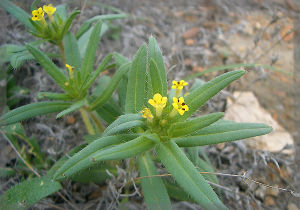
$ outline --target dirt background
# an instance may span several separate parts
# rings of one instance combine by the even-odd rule
[[[123,1],[109,0],[100,3],[113,6],[129,14],[128,18],[114,21],[115,27],[99,42],[98,62],[109,52],[116,51],[131,59],[137,50],[151,35],[155,36],[162,50],[168,73],[169,82],[204,70],[209,67],[237,63],[257,63],[273,66],[284,71],[284,73],[259,67],[247,68],[247,75],[214,98],[203,108],[203,112],[225,111],[226,105],[226,97],[231,95],[234,90],[250,90],[254,92],[262,106],[269,111],[278,122],[293,135],[297,152],[300,145],[298,127],[295,123],[295,116],[300,106],[294,106],[295,93],[292,87],[298,87],[292,76],[294,72],[294,37],[295,39],[294,22],[298,20],[300,7],[293,0],[217,0],[209,1],[195,0],[185,1],[181,0],[165,1],[137,0]],[[204,148],[217,171],[230,174],[242,174],[245,170],[250,177],[263,183],[286,188],[299,192],[300,173],[296,163],[297,157],[250,149],[240,142]],[[137,172],[129,173],[120,168],[119,175],[100,187],[94,184],[86,185],[68,182],[63,183],[64,188],[61,192],[70,202],[61,201],[57,196],[48,197],[31,209],[61,208],[66,209],[145,209],[139,190],[134,188],[126,203],[119,190],[125,178]],[[231,209],[284,209],[295,210],[300,208],[299,199],[287,192],[266,189],[253,183],[245,183],[238,178],[219,176],[224,203]],[[47,116],[38,117],[25,122],[24,126],[28,135],[34,135],[47,155],[56,159],[75,146],[80,144],[85,133],[79,115],[75,114],[60,120]],[[19,69],[15,70],[14,74],[19,85],[30,89],[30,95],[22,96],[21,105],[36,101],[36,94],[41,91],[54,91],[58,89],[35,62],[28,62]],[[23,26],[4,11],[0,9],[0,43],[24,44],[32,39]],[[52,4],[67,3],[69,8],[80,8],[82,13],[73,26],[74,31],[81,22],[96,15],[109,13],[109,11],[98,5],[99,1],[51,1]],[[1,165],[10,164],[16,157],[10,146],[1,140]],[[198,205],[192,203],[173,201],[173,209],[201,209]],[[0,190],[4,192],[10,187],[19,182],[21,177],[15,177],[8,180],[1,180]],[[13,1],[29,13],[31,1]],[[200,77],[205,80],[215,77],[218,73],[213,73]]]

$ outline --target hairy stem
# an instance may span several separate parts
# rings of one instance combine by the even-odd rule
[[[80,111],[82,118],[89,134],[92,135],[96,134],[95,133],[93,126],[90,121],[87,111],[82,108],[81,107]]]
[[[59,46],[59,47],[61,54],[62,61],[65,67],[66,61],[64,49],[64,46],[62,41],[60,41]]]

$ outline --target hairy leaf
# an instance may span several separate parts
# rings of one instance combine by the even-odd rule
[[[256,123],[237,123],[229,121],[223,121],[220,123],[216,123],[209,126],[199,131],[193,136],[182,137],[174,139],[178,146],[183,147],[190,147],[207,145],[216,144],[224,142],[228,142],[243,139],[252,137],[266,134],[271,132],[272,128],[268,125]]]
[[[128,82],[126,98],[125,113],[136,113],[142,110],[143,104],[144,106],[145,90],[146,75],[147,55],[147,49],[145,45],[143,45],[138,51],[132,63],[128,78]]]
[[[215,122],[224,116],[224,113],[214,113],[199,117],[198,118],[183,122],[179,122],[171,125],[171,126],[168,131],[169,136],[174,137],[189,135],[193,135],[193,133],[205,127],[206,127]]]
[[[236,80],[246,73],[245,72],[244,70],[235,70],[237,71],[232,71],[221,75],[210,81],[201,86],[185,97],[185,102],[188,106],[189,107],[189,111],[185,112],[185,114],[177,118],[186,119],[189,117],[211,98],[223,89],[232,82]]]
[[[48,177],[37,177],[39,178],[34,178],[26,180],[8,190],[1,198],[1,209],[26,209],[36,203],[40,200],[56,192],[61,189],[61,187],[60,183],[53,180]]]
[[[0,117],[0,126],[2,126],[12,124],[26,119],[40,115],[52,113],[61,111],[67,108],[72,104],[64,102],[46,101],[48,102],[38,102],[19,107],[7,113]]]
[[[152,64],[150,62],[150,67],[152,67],[155,62],[157,68],[157,72],[156,73],[158,74],[161,81],[161,87],[160,87],[162,92],[161,93],[162,96],[167,96],[167,81],[166,72],[165,68],[162,54],[160,49],[154,37],[150,36],[152,37],[149,38],[148,51],[149,60],[153,59],[154,63]],[[150,74],[152,70],[150,68]],[[156,93],[155,91],[154,93]]]
[[[60,179],[71,176],[81,170],[92,166],[98,162],[106,160],[118,160],[127,158],[131,157],[148,150],[152,148],[154,145],[152,138],[159,138],[154,134],[137,137],[133,140],[130,140],[137,135],[123,134],[125,135],[120,135],[104,137],[94,141],[67,161],[64,163],[62,167],[58,169],[54,176],[55,179]]]
[[[165,143],[161,143],[156,147],[156,151],[158,156],[167,169],[172,175],[180,186],[188,193],[190,194],[192,198],[196,201],[205,209],[227,209],[209,185],[191,162],[185,155],[183,151],[171,140]]]
[[[151,210],[159,210],[159,209],[163,210],[172,209],[170,200],[165,186],[163,182],[161,177],[150,177],[154,175],[159,175],[152,160],[151,159],[150,155],[146,152],[146,153],[138,156],[138,163],[141,177],[146,176],[148,177],[142,179],[141,182],[143,192],[146,204],[148,209]]]

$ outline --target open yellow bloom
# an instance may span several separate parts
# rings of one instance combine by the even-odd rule
[[[174,109],[172,110],[177,110],[180,115],[181,115],[185,114],[183,113],[189,110],[189,107],[185,104],[184,99],[183,97],[178,98],[174,97],[173,96],[173,101],[172,105]]]
[[[72,80],[74,77],[74,67],[71,66],[67,64],[65,65],[66,67],[69,71],[69,75]]]
[[[172,89],[175,89],[182,90],[184,86],[188,85],[188,83],[183,80],[177,81],[173,80],[172,82],[173,84]]]
[[[55,13],[56,9],[56,8],[52,6],[52,4],[47,5],[49,6],[45,5],[43,7],[44,12],[48,14],[49,15],[53,15]]]
[[[33,10],[32,13],[32,20],[35,21],[40,21],[44,19],[43,16],[44,18],[44,12],[42,8],[41,7],[36,10]]]
[[[154,117],[153,116],[149,108],[145,108],[140,112],[143,114],[142,117],[147,119],[150,120]]]
[[[149,99],[148,102],[151,106],[152,105],[155,109],[156,107],[156,115],[157,117],[161,116],[163,108],[166,106],[167,101],[167,97],[163,97],[158,93],[156,93],[153,98],[154,99]]]

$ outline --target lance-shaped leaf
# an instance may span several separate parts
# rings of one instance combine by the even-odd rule
[[[220,123],[216,123],[211,125],[206,128],[204,128],[199,131],[193,136],[182,137],[174,139],[178,146],[183,147],[190,147],[207,145],[216,144],[224,142],[228,142],[243,139],[270,133],[273,129],[269,126],[264,124],[256,123],[237,123],[229,121],[223,121]]]
[[[112,54],[110,54],[106,56],[96,70],[92,75],[91,77],[83,88],[83,90],[87,90],[95,81],[99,75],[101,73],[106,70],[107,66],[110,61],[112,57]]]
[[[143,45],[138,51],[132,63],[128,78],[128,82],[126,98],[125,113],[136,113],[142,110],[143,104],[144,106],[145,90],[146,75],[147,55],[147,49],[145,45]]]
[[[155,61],[152,58],[149,63],[149,71],[153,94],[160,93],[162,96],[164,91],[163,89],[163,87],[164,89],[162,79],[157,65]]]
[[[69,101],[67,100],[72,100],[72,98],[67,94],[60,93],[44,92],[39,92],[37,96],[38,99],[49,98],[49,99],[60,100]]]
[[[57,83],[64,91],[66,89],[64,84],[67,80],[65,76],[57,66],[50,60],[48,56],[47,56],[42,52],[36,48],[31,45],[27,44],[26,46],[27,48],[30,52],[41,65],[45,70]]]
[[[78,10],[74,10],[67,19],[61,31],[59,36],[59,40],[62,40],[65,35],[68,31],[75,17],[79,14],[80,14],[80,11]]]
[[[56,119],[61,117],[65,115],[75,111],[79,109],[84,106],[85,102],[85,100],[81,100],[73,104],[69,107],[66,109],[62,111],[58,114],[57,113]]]
[[[1,204],[1,209],[27,209],[31,206],[36,203],[40,200],[56,192],[61,189],[61,186],[59,182],[57,182],[46,176],[47,177],[41,177],[29,179],[24,181],[8,190],[1,198],[0,200]]]
[[[126,115],[121,115],[120,117],[107,127],[105,131],[104,130],[104,134],[111,133],[112,128],[113,130],[117,130],[117,128],[121,126],[125,123],[127,123],[133,121],[140,121],[144,118],[141,117],[141,114],[124,114]]]
[[[187,148],[187,153],[186,151],[187,156],[197,168],[200,172],[215,172],[211,163],[206,161],[199,157],[199,147],[191,147]],[[218,184],[218,180],[216,176],[217,175],[209,174],[202,174],[202,175],[205,179],[214,183]]]
[[[123,65],[114,75],[112,78],[110,83],[102,93],[91,105],[91,110],[92,110],[105,104],[111,97],[114,91],[117,87],[124,74],[126,74],[130,68],[130,63]]]
[[[221,75],[210,81],[206,83],[192,92],[187,96],[185,98],[185,103],[188,105],[189,109],[184,115],[177,117],[181,119],[186,119],[189,117],[211,98],[228,85],[232,82],[236,80],[246,73],[245,72],[244,70],[235,70],[237,71],[232,71]]]
[[[192,200],[190,196],[175,183],[172,182],[168,180],[164,180],[164,183],[165,185],[169,196],[173,199],[181,201],[185,201],[196,202]]]
[[[165,143],[162,143],[157,146],[156,149],[157,154],[161,161],[167,169],[172,175],[180,186],[196,201],[205,209],[228,209],[224,205],[219,199],[218,197],[210,186],[201,175],[192,163],[186,156],[182,150],[171,140]]]
[[[90,182],[97,183],[103,183],[105,180],[110,178],[110,176],[107,172],[107,170],[112,174],[117,175],[117,171],[116,167],[110,166],[104,162],[102,163],[98,164],[93,167],[89,168],[89,170],[83,170],[73,176],[70,177],[71,180],[74,181],[82,183],[92,183]]]
[[[30,104],[20,107],[17,108],[7,113],[0,117],[0,126],[2,126],[12,124],[26,119],[40,115],[47,114],[55,112],[59,112],[67,108],[72,104],[64,102],[46,101],[48,102],[39,102]]]
[[[79,71],[81,67],[81,58],[77,41],[75,37],[71,32],[67,32],[63,39],[63,42],[65,50],[64,52],[65,52],[66,63],[74,67],[76,71]]]
[[[158,175],[158,173],[152,160],[150,156],[147,151],[146,153],[138,156],[138,163],[141,177],[146,176],[146,177],[141,180],[141,183],[144,196],[147,207],[150,210],[160,210],[158,209],[165,210],[172,209],[170,200],[165,186],[163,182],[161,177],[156,176],[154,175]]]
[[[84,81],[84,85],[88,78],[91,74],[93,66],[95,60],[96,52],[98,45],[99,40],[100,38],[100,34],[102,23],[99,21],[95,26],[90,37],[89,36],[89,40],[86,51],[85,52],[82,64],[81,72],[82,77],[82,81]]]
[[[106,20],[110,20],[124,18],[127,16],[124,12],[123,14],[118,14],[102,15],[96,16],[92,18],[89,19],[82,24],[76,34],[76,38],[78,39],[89,30],[92,24],[97,21],[102,20],[100,21]]]
[[[127,158],[132,157],[138,154],[146,151],[152,148],[155,144],[153,139],[157,139],[159,140],[155,134],[140,136],[133,140],[129,141],[134,135],[126,134],[114,136],[104,137],[94,141],[63,164],[63,166],[59,169],[57,171],[54,176],[55,179],[61,179],[72,175],[81,170],[89,167],[100,161],[109,160],[118,160]]]
[[[9,13],[14,17],[17,19],[27,27],[33,31],[35,31],[35,29],[31,23],[30,23],[29,19],[31,19],[30,15],[19,7],[12,3],[11,1],[7,0],[1,0],[0,2],[0,6],[2,7]]]
[[[172,125],[171,126],[168,131],[169,136],[171,137],[175,137],[189,135],[193,135],[193,133],[205,127],[206,127],[220,119],[224,116],[224,113],[213,113],[211,114],[210,114],[203,116],[184,122],[179,122]]]
[[[167,81],[166,72],[165,68],[162,54],[160,49],[154,37],[151,36],[149,39],[148,50],[148,54],[149,60],[153,59],[155,64],[156,64],[157,70],[157,72],[161,81],[161,86],[162,90],[161,95],[163,96],[167,96]],[[154,65],[150,63],[150,67],[152,65]],[[151,72],[151,69],[150,70]]]

